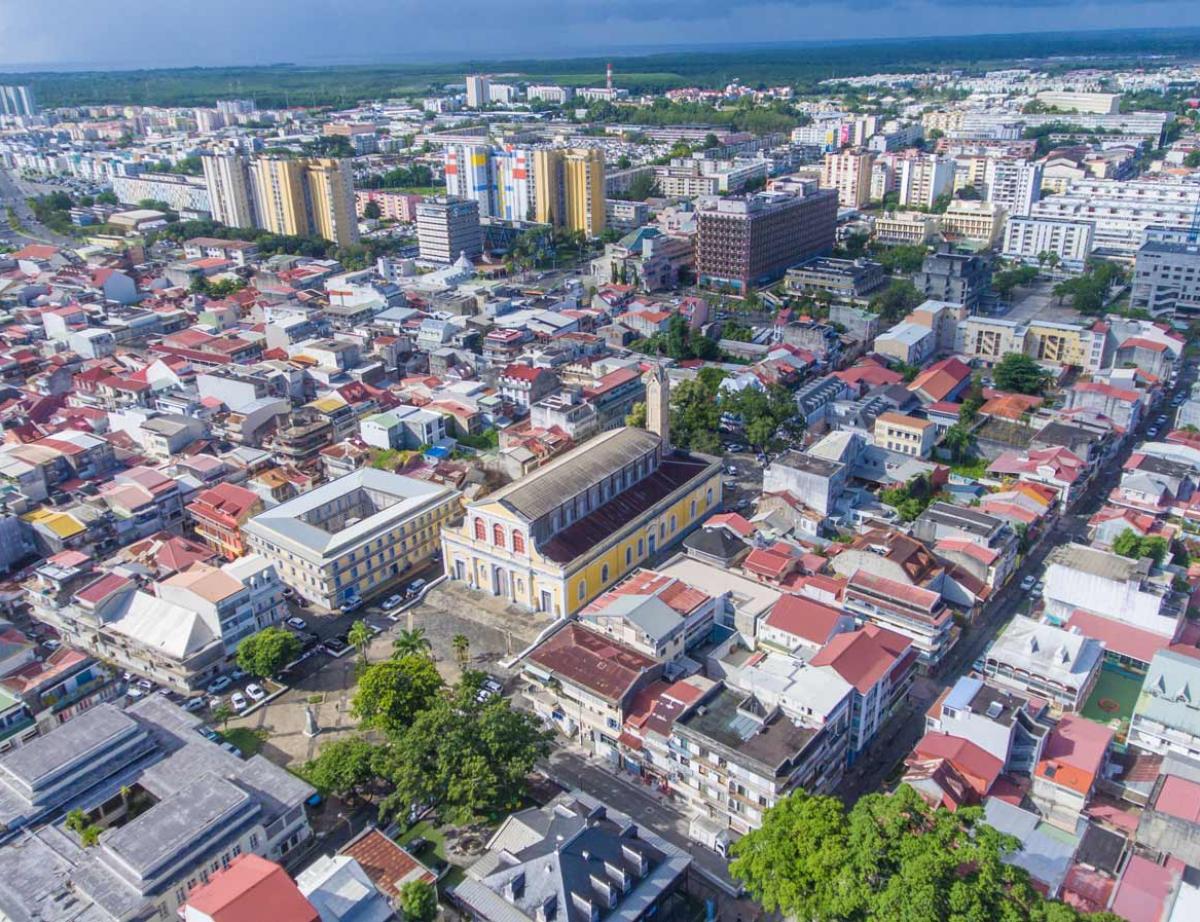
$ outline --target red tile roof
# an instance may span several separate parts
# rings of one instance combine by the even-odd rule
[[[1116,887],[1110,910],[1130,922],[1165,922],[1171,897],[1180,884],[1180,873],[1170,868],[1158,865],[1146,858],[1135,854],[1130,860]]]
[[[991,565],[999,556],[999,552],[993,549],[984,547],[966,539],[943,538],[935,543],[935,550],[945,552],[958,552],[970,557],[987,566]]]
[[[844,679],[855,687],[860,694],[867,694],[898,664],[911,646],[911,640],[906,636],[870,624],[859,630],[834,636],[811,660],[813,666],[830,666]]]
[[[1108,748],[1113,738],[1113,731],[1103,725],[1074,714],[1065,714],[1048,736],[1043,752],[1043,757],[1036,767],[1036,776],[1085,795],[1090,792],[1099,773]]]
[[[507,366],[501,373],[500,377],[532,382],[537,380],[546,370],[543,369],[515,363]]]
[[[704,527],[712,527],[723,526],[729,528],[742,537],[747,537],[754,533],[755,528],[751,523],[738,513],[723,513],[710,517]]]
[[[624,697],[645,673],[658,665],[656,660],[605,635],[573,622],[568,624],[541,643],[528,655],[528,659],[564,680],[583,687],[605,700],[616,701]]]
[[[1178,818],[1194,825],[1200,824],[1200,783],[1177,776],[1167,775],[1164,780],[1154,804],[1155,810]]]
[[[885,386],[903,383],[903,376],[899,373],[880,366],[872,362],[863,362],[850,368],[835,372],[833,375],[847,384],[856,385],[864,383],[871,387]]]
[[[201,491],[193,502],[188,505],[188,511],[195,515],[214,519],[236,527],[246,513],[261,501],[259,496],[252,491],[231,483],[220,483],[212,487]]]
[[[339,854],[350,857],[357,861],[377,888],[391,900],[398,900],[401,886],[413,880],[419,880],[431,884],[436,883],[436,875],[400,846],[377,829],[370,828],[341,849]]]
[[[1082,610],[1075,610],[1065,624],[1068,629],[1077,629],[1082,635],[1103,642],[1107,650],[1148,664],[1157,652],[1170,646],[1172,639]]]
[[[804,639],[814,644],[822,645],[828,643],[839,631],[843,622],[852,617],[844,610],[804,596],[787,594],[775,602],[764,619],[764,623],[776,629]]]
[[[1151,351],[1160,352],[1166,351],[1169,347],[1164,343],[1155,341],[1142,337],[1131,337],[1120,344],[1119,349],[1123,349],[1132,347],[1146,349]]]
[[[918,375],[908,386],[908,390],[914,392],[919,391],[936,401],[944,400],[971,375],[971,368],[959,359],[951,357],[934,364]]]
[[[92,604],[98,604],[115,592],[127,586],[133,585],[133,581],[129,578],[112,573],[107,573],[101,577],[83,588],[76,596],[79,601]]]
[[[203,913],[215,922],[262,922],[267,919],[277,922],[319,922],[320,914],[303,895],[282,867],[256,855],[245,853],[234,859],[227,868],[214,874],[208,883],[193,889],[187,900],[187,905]]]
[[[686,616],[712,599],[708,594],[678,579],[660,574],[652,570],[639,570],[621,583],[602,594],[584,608],[583,613],[588,614],[604,610],[617,598],[623,596],[656,596],[665,604],[681,615]]]
[[[930,731],[914,746],[913,755],[920,760],[946,758],[969,784],[980,798],[985,797],[998,778],[1003,768],[1002,761],[970,741],[944,732]]]
[[[60,253],[60,250],[56,247],[50,245],[36,244],[31,244],[11,254],[12,258],[19,260],[25,259],[32,260],[47,260]]]

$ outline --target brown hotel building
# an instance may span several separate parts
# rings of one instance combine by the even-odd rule
[[[711,200],[697,212],[697,274],[701,285],[730,288],[740,294],[757,285],[767,284],[782,276],[786,269],[810,258],[829,253],[834,245],[838,205],[837,193],[832,190],[813,190],[801,195],[781,193],[760,193],[744,197]]]

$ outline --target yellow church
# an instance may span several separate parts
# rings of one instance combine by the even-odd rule
[[[467,506],[462,525],[442,528],[443,560],[449,577],[513,603],[562,617],[572,614],[661,551],[679,542],[693,527],[721,507],[721,466],[717,458],[671,450],[669,435],[669,388],[665,372],[658,366],[647,373],[647,430],[629,427],[606,431],[511,485]]]

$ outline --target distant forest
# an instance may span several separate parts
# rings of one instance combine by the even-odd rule
[[[1149,30],[977,36],[803,44],[766,44],[725,50],[703,49],[612,58],[616,84],[633,92],[651,92],[687,85],[722,86],[737,77],[746,85],[792,85],[810,93],[821,80],[880,72],[903,72],[953,67],[975,72],[1034,61],[1052,68],[1129,65],[1149,67],[1172,58],[1200,56],[1200,29]],[[348,105],[362,99],[414,96],[460,81],[466,72],[512,73],[541,81],[591,86],[601,82],[608,57],[589,58],[467,61],[443,64],[310,67],[293,63],[264,67],[0,74],[0,83],[31,83],[42,106],[60,106],[112,103],[177,106],[210,105],[218,98],[252,97],[263,107]]]

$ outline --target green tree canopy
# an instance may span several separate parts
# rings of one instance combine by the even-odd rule
[[[401,885],[399,899],[404,919],[408,922],[432,922],[437,913],[438,902],[435,888],[426,882],[419,880],[413,880]]]
[[[1144,557],[1151,557],[1156,565],[1161,565],[1169,549],[1168,541],[1162,536],[1140,536],[1130,528],[1126,528],[1114,541],[1112,545],[1113,552],[1132,559],[1140,559]]]
[[[965,460],[972,455],[975,439],[969,427],[960,423],[956,423],[947,429],[942,439],[942,445],[950,452],[952,460],[957,462]]]
[[[417,653],[407,653],[395,659],[367,665],[362,672],[351,705],[351,712],[360,722],[363,727],[379,729],[393,737],[400,736],[421,711],[429,707],[443,688],[443,683],[435,665],[428,656]]]
[[[343,798],[354,797],[376,777],[375,764],[380,749],[361,736],[351,736],[328,743],[322,747],[316,757],[300,767],[297,773],[326,796],[331,794]]]
[[[531,714],[514,710],[506,699],[495,697],[482,704],[476,699],[481,673],[468,671],[451,696],[438,696],[395,733],[380,766],[394,790],[381,806],[381,815],[404,818],[413,803],[436,803],[444,816],[462,822],[512,809],[522,800],[526,777],[536,761],[548,752],[550,735]]]
[[[1041,394],[1046,382],[1046,374],[1033,358],[1022,353],[1007,353],[996,366],[993,373],[993,380],[997,389],[1023,394]]]
[[[243,639],[237,647],[236,659],[238,666],[250,674],[261,678],[274,675],[290,662],[298,657],[302,649],[301,641],[294,633],[278,627],[272,626]]]
[[[1046,901],[1032,886],[1026,871],[1001,860],[1018,846],[1016,840],[982,823],[982,809],[968,806],[955,812],[932,808],[910,787],[904,784],[893,795],[873,794],[860,799],[848,813],[838,799],[796,791],[765,813],[762,827],[747,834],[733,846],[730,871],[768,911],[813,922],[986,922],[1074,922],[1084,917],[1065,904]],[[1085,918],[1112,920],[1109,914]]]
[[[909,279],[893,279],[883,292],[874,296],[868,304],[869,310],[880,315],[882,322],[895,323],[923,301],[923,296]]]

